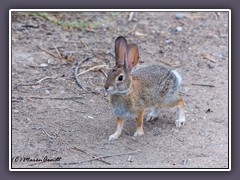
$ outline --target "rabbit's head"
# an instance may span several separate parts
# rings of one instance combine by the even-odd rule
[[[115,49],[116,65],[110,71],[107,78],[106,82],[104,86],[107,92],[111,94],[124,94],[128,92],[131,87],[132,80],[131,75],[131,71],[134,66],[138,63],[139,59],[139,55],[138,48],[136,44],[131,44],[127,45],[127,40],[123,37],[121,36],[116,39],[115,44]]]

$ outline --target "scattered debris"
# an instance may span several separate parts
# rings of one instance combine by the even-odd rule
[[[86,162],[90,162],[92,161],[101,159],[106,158],[117,156],[121,156],[125,155],[132,154],[139,152],[139,151],[140,150],[126,153],[115,154],[102,156],[97,157],[99,156],[94,156],[90,159],[78,162],[63,163],[57,163],[60,165],[70,165],[81,164]]]
[[[123,35],[126,36],[129,34],[130,34],[135,31],[137,25],[136,24],[132,27],[134,28]]]
[[[80,149],[76,147],[75,147],[71,149],[78,151],[79,151],[85,154],[93,156],[92,157],[94,161],[96,159],[98,161],[102,162],[106,164],[111,165],[111,163],[107,162],[101,158],[98,157],[89,153],[84,150]]]

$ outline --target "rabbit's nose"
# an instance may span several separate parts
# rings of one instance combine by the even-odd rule
[[[109,87],[110,86],[104,85],[105,90],[107,91]]]
[[[113,86],[105,86],[105,90],[108,92],[112,90],[113,90]]]

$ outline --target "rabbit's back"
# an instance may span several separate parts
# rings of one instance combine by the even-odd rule
[[[175,72],[163,66],[157,65],[152,65],[150,66],[142,67],[137,69],[132,72],[132,75],[133,81],[137,82],[140,86],[136,88],[137,93],[141,100],[139,101],[144,101],[144,103],[148,106],[163,105],[175,99],[176,93],[178,88],[180,84],[180,79],[177,77]]]

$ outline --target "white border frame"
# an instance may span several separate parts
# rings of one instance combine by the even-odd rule
[[[69,10],[65,9],[10,9],[9,12],[9,171],[231,171],[231,10],[229,9],[73,9]],[[144,12],[189,12],[193,11],[200,12],[198,11],[205,12],[215,12],[213,11],[222,12],[229,12],[229,17],[228,21],[229,21],[228,27],[229,29],[228,33],[229,37],[228,48],[228,68],[229,66],[228,73],[229,80],[228,87],[228,95],[229,100],[228,109],[228,123],[229,121],[228,127],[229,137],[228,142],[229,142],[228,146],[229,150],[228,154],[229,162],[229,169],[196,169],[198,168],[190,169],[184,169],[180,168],[176,169],[140,169],[136,168],[132,169],[93,169],[95,168],[89,169],[76,169],[66,168],[46,169],[42,168],[36,169],[20,169],[22,168],[16,169],[12,169],[12,165],[11,148],[12,141],[11,137],[12,131],[11,132],[12,124],[12,105],[11,107],[12,99],[12,76],[11,78],[12,72],[12,39],[11,14],[16,11],[27,12],[35,12],[39,11],[52,12],[60,12],[83,11],[97,11],[102,12],[106,11],[111,12],[127,12],[129,11]]]

